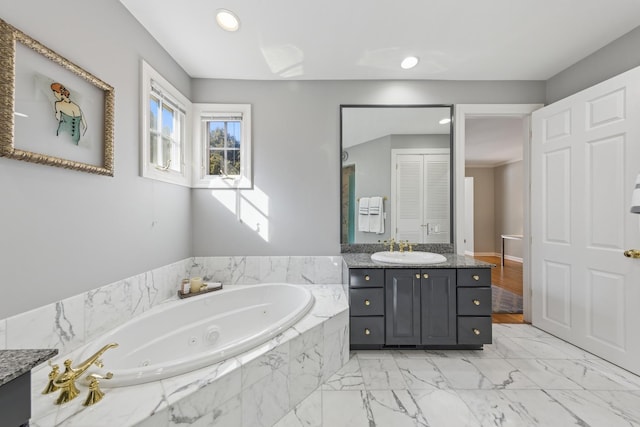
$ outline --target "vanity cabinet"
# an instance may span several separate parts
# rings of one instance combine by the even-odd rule
[[[352,349],[365,349],[408,346],[412,347],[481,348],[482,344],[491,343],[491,299],[490,268],[349,268],[350,314],[350,343]]]
[[[387,305],[387,310],[385,314],[386,336],[385,345],[445,345],[456,344],[456,273],[454,269],[387,269],[385,275],[385,298]]]

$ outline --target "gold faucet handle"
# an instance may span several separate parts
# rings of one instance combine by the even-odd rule
[[[109,372],[105,377],[95,374],[88,375],[87,377],[90,381],[89,388],[89,392],[83,404],[85,406],[90,406],[100,401],[104,397],[104,393],[99,387],[99,383],[98,378],[106,378],[108,375],[110,379],[113,375]]]
[[[409,252],[413,252],[413,248],[414,244],[413,243],[409,243],[407,240],[408,249],[409,247]]]
[[[58,390],[59,388],[58,386],[54,384],[54,381],[59,374],[59,365],[55,364],[53,366],[49,360],[49,365],[52,369],[48,375],[48,382],[45,388],[42,392],[42,394],[48,394]]]

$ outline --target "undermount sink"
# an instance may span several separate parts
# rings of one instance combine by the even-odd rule
[[[392,252],[388,251],[384,251],[380,252],[377,252],[371,255],[371,259],[374,261],[392,264],[414,265],[425,264],[431,264],[440,263],[446,261],[446,257],[440,254],[419,251],[407,252],[408,251],[402,252],[396,251]]]

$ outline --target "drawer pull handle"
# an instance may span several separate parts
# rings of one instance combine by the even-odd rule
[[[369,275],[365,275],[365,281],[369,281],[370,280],[370,276]]]
[[[419,279],[420,278],[420,274],[419,273],[415,275],[417,279],[418,278]]]
[[[472,330],[473,332],[476,336],[479,335],[480,335],[480,330],[476,328],[473,328]]]
[[[479,275],[474,275],[472,276],[473,280],[478,281],[480,279]]]
[[[476,299],[474,299],[473,302],[474,305],[479,306],[480,304],[480,300]]]
[[[423,278],[426,279],[430,278],[429,277],[429,274],[425,273],[424,275],[423,273]]]
[[[368,306],[371,304],[370,301],[371,300],[366,299],[364,302],[365,305]]]
[[[370,335],[371,331],[370,333],[370,330],[367,328],[366,327],[364,331],[365,335]]]

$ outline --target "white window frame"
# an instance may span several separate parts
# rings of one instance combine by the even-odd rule
[[[143,59],[142,64],[141,88],[141,142],[140,162],[143,177],[189,187],[191,186],[191,140],[191,123],[193,119],[192,110],[192,103],[177,89],[146,62]],[[162,96],[184,111],[184,124],[182,132],[180,168],[180,172],[159,166],[150,160],[150,98],[152,91],[152,84],[162,92]]]
[[[237,189],[249,189],[253,187],[252,170],[251,125],[251,104],[229,104],[195,103],[193,107],[193,114],[194,156],[192,182],[192,188]],[[205,124],[206,120],[213,117],[236,116],[242,115],[240,153],[241,167],[239,175],[221,177],[208,174],[209,167],[208,163],[207,130]]]

